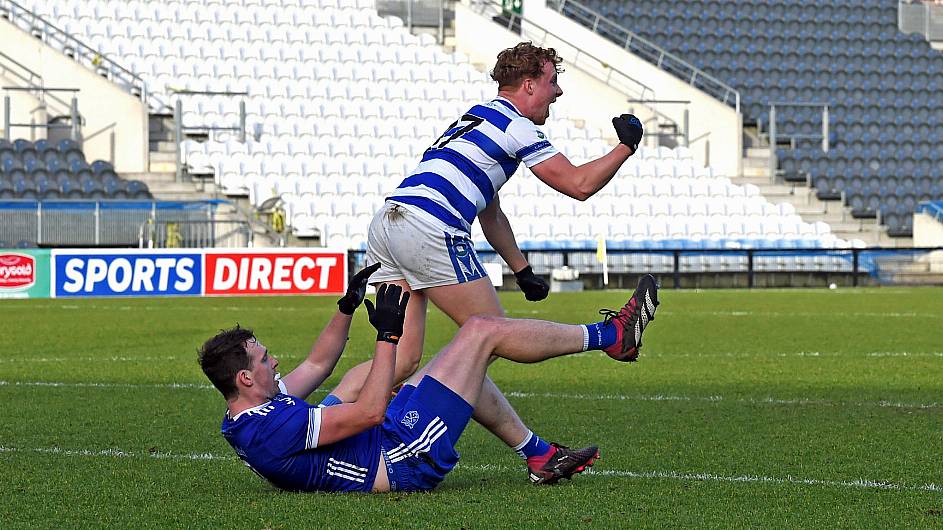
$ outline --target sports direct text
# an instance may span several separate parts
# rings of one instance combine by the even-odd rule
[[[206,258],[207,283],[205,293],[210,295],[225,294],[296,294],[339,293],[343,292],[346,279],[346,257],[344,253],[315,254],[294,252],[286,253],[266,253],[225,254],[207,253]]]

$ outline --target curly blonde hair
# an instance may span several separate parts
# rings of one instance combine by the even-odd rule
[[[536,78],[541,76],[544,63],[549,62],[553,65],[557,73],[561,73],[565,70],[559,66],[562,62],[562,58],[558,56],[556,50],[552,48],[543,48],[536,46],[531,42],[522,42],[511,48],[505,49],[498,54],[496,64],[490,75],[499,85],[499,89],[517,87],[526,78]]]

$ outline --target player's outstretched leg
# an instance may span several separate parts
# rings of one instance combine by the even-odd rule
[[[639,281],[637,288],[632,296],[620,311],[605,309],[600,310],[600,314],[605,315],[604,324],[614,324],[616,335],[616,342],[603,349],[609,356],[617,360],[628,362],[636,361],[639,355],[642,344],[641,340],[643,331],[654,318],[656,309],[659,304],[657,294],[658,287],[654,277],[650,274],[645,274]]]

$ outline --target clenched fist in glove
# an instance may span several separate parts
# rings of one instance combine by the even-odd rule
[[[548,296],[549,290],[549,286],[546,281],[534,274],[531,266],[528,266],[518,272],[514,273],[519,287],[525,294],[525,298],[529,301],[539,301],[544,299]]]
[[[364,302],[369,315],[369,321],[378,331],[377,340],[397,344],[403,332],[403,326],[407,304],[410,296],[409,292],[404,293],[399,285],[383,283],[377,290],[375,306],[369,299]]]
[[[621,116],[613,117],[612,122],[620,142],[631,148],[634,154],[637,150],[643,135],[643,129],[642,124],[638,118],[631,114],[622,114]]]

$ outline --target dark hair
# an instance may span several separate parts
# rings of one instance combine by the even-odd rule
[[[238,396],[238,390],[235,383],[236,374],[241,370],[251,369],[251,361],[246,348],[246,342],[254,337],[252,329],[242,328],[237,324],[233,329],[222,330],[215,336],[206,341],[198,351],[198,361],[203,371],[213,384],[223,395],[228,401]]]
[[[499,83],[499,89],[510,87],[517,87],[526,78],[536,78],[541,76],[544,63],[549,62],[553,65],[557,73],[562,73],[563,69],[559,67],[562,59],[553,48],[542,48],[534,45],[530,42],[522,42],[511,48],[505,49],[498,54],[495,66],[491,73],[491,78]]]

